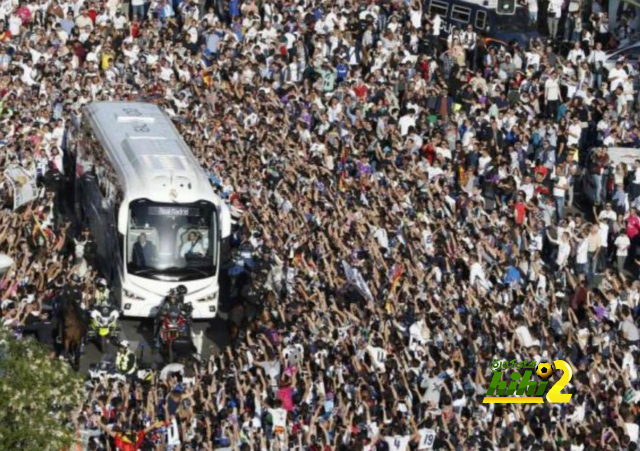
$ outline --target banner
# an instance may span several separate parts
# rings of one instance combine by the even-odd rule
[[[374,298],[362,276],[358,270],[350,266],[347,262],[343,261],[343,267],[349,284],[353,285],[360,294],[366,299],[371,302],[373,302]]]
[[[14,199],[14,210],[18,208],[22,205],[31,201],[37,197],[38,191],[35,178],[31,176],[21,167],[17,165],[12,165],[5,169],[4,174],[11,185],[13,190]]]
[[[633,166],[636,159],[640,159],[640,149],[619,147],[611,147],[607,149],[607,153],[614,166],[621,163],[625,163],[629,166]]]

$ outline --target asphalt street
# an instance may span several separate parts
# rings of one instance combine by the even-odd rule
[[[139,359],[146,363],[153,363],[162,366],[162,358],[153,348],[153,320],[120,319],[120,325],[122,332],[121,338],[129,341],[131,349],[135,351]],[[212,353],[216,353],[225,347],[229,345],[229,338],[227,322],[221,318],[215,318],[210,322],[196,321],[193,326],[195,333],[204,330],[204,337],[202,347],[202,358],[207,359]],[[89,365],[98,363],[104,358],[114,360],[117,349],[114,343],[109,346],[105,353],[101,353],[96,343],[91,341],[86,344],[81,360],[81,373],[87,373]]]
[[[211,321],[194,321],[192,328],[196,334],[204,331],[201,349],[201,359],[208,359],[212,354],[216,354],[230,344],[230,337],[228,332],[227,313],[230,308],[230,279],[224,272],[220,282],[221,295],[218,316]],[[153,319],[130,319],[120,318],[119,323],[121,330],[121,339],[125,339],[130,343],[130,347],[136,354],[140,362],[156,364],[160,369],[164,363],[160,354],[155,351],[153,336]],[[113,342],[104,353],[100,352],[98,345],[90,340],[86,345],[81,359],[80,372],[87,373],[90,365],[98,363],[105,359],[115,360],[117,349]]]

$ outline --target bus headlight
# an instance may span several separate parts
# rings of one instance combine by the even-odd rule
[[[200,299],[199,298],[197,302],[211,302],[216,300],[218,296],[218,293],[214,293]]]
[[[139,300],[142,301],[146,299],[126,289],[123,289],[123,294],[124,292],[125,297],[135,300]]]

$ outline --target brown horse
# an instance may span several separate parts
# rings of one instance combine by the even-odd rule
[[[85,337],[87,330],[85,318],[85,314],[80,307],[74,300],[62,300],[61,311],[61,322],[60,326],[63,350],[64,355],[69,361],[72,367],[75,371],[79,371],[80,364],[81,346]]]

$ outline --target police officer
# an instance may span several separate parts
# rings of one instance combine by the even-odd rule
[[[128,341],[124,340],[119,343],[118,352],[116,356],[116,369],[118,373],[128,376],[132,376],[135,372],[137,368],[136,359],[135,354],[129,349],[129,345]]]
[[[83,292],[81,283],[82,279],[78,274],[74,274],[69,281],[63,288],[60,295],[63,299],[71,300],[75,302],[79,305],[83,304],[82,303]]]
[[[156,340],[156,345],[160,346],[159,345],[159,334],[162,323],[167,314],[172,310],[178,310],[178,299],[177,290],[171,289],[163,302],[159,308],[154,321],[154,336]]]
[[[177,294],[177,303],[180,315],[181,314],[189,323],[191,319],[192,310],[192,306],[190,303],[186,303],[184,298],[188,291],[184,285],[180,285],[176,288]]]
[[[97,281],[97,289],[95,293],[95,307],[97,308],[101,307],[110,306],[111,302],[111,293],[107,286],[107,281],[103,278],[99,278]]]
[[[179,306],[179,298],[176,290],[171,289],[160,307],[156,316],[156,321],[161,321],[168,312],[174,309]]]
[[[183,285],[179,285],[176,289],[178,305],[182,306],[183,304],[184,306],[184,297],[187,293],[187,288]]]
[[[44,177],[43,183],[47,192],[54,194],[54,204],[57,212],[65,213],[63,198],[65,184],[65,180],[64,176],[56,165],[54,161],[49,161],[49,165],[48,170]]]

